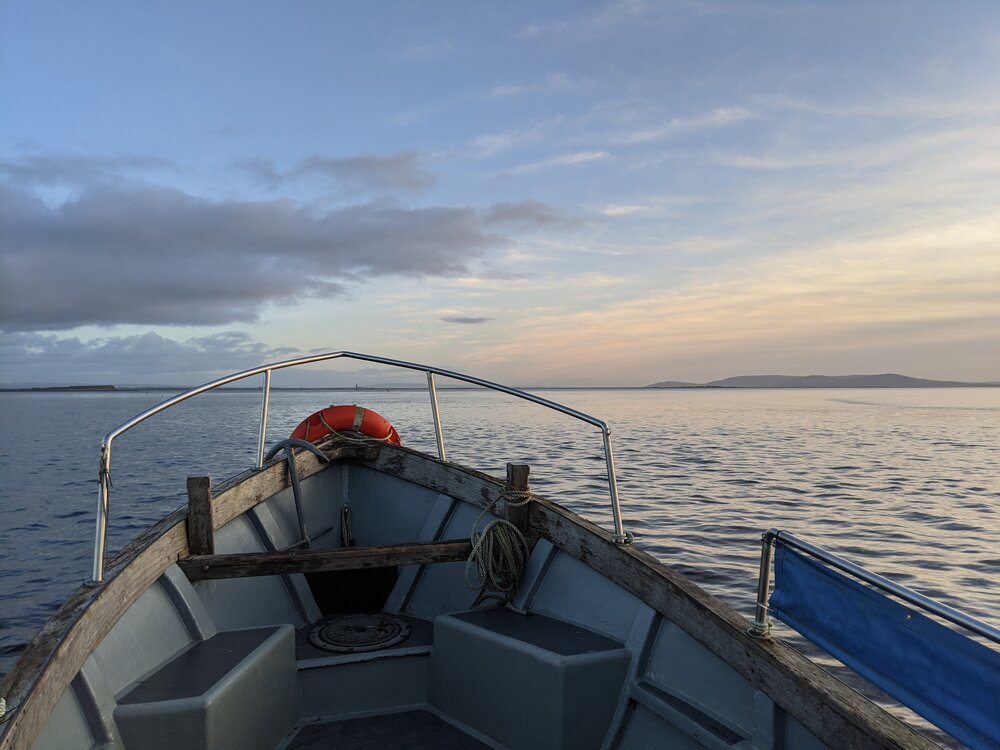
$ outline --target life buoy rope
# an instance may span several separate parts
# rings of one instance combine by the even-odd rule
[[[342,432],[355,432],[363,434],[368,438],[391,443],[398,446],[402,444],[399,434],[387,419],[373,410],[355,405],[332,405],[310,415],[295,428],[290,437],[315,442],[330,434],[352,440]]]

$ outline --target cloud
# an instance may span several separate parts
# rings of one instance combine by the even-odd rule
[[[490,92],[490,96],[494,98],[501,98],[530,93],[535,94],[541,93],[546,94],[562,92],[575,89],[579,86],[571,77],[564,73],[555,73],[548,76],[541,83],[527,84],[507,84],[495,86]]]
[[[409,208],[397,205],[365,204],[315,214],[289,200],[215,202],[170,189],[145,186],[90,187],[53,209],[26,191],[0,187],[0,324],[5,330],[66,329],[85,324],[105,325],[122,323],[203,325],[253,321],[265,303],[291,303],[304,297],[343,295],[346,282],[372,276],[459,275],[487,249],[504,243],[504,238],[487,232],[473,209],[445,207]]]
[[[412,44],[403,48],[400,54],[403,60],[421,62],[442,60],[450,57],[454,49],[454,45],[449,40],[440,40],[416,44]]]
[[[611,155],[606,151],[583,151],[559,155],[535,162],[516,167],[506,172],[508,174],[525,174],[535,173],[553,167],[576,165],[606,159]]]
[[[894,164],[926,164],[948,152],[961,155],[977,148],[984,148],[986,152],[977,158],[983,161],[994,161],[991,152],[999,140],[997,129],[991,125],[953,128],[886,138],[871,142],[804,150],[793,150],[786,147],[779,156],[726,153],[717,154],[714,160],[721,165],[745,169],[764,170],[785,170],[818,167],[845,166],[868,170]]]
[[[616,202],[608,203],[595,208],[601,215],[612,217],[620,217],[646,215],[665,215],[669,213],[676,213],[681,210],[688,211],[691,207],[705,202],[706,198],[695,195],[661,194],[635,196],[640,202],[620,203]]]
[[[649,213],[656,209],[648,205],[640,204],[607,204],[600,209],[603,215],[615,217],[622,216],[627,216],[636,214]]]
[[[729,263],[724,274],[706,266],[685,282],[666,289],[645,288],[637,282],[630,293],[601,304],[519,316],[514,306],[509,324],[518,328],[518,338],[467,354],[469,365],[484,371],[506,368],[506,362],[530,360],[550,369],[543,375],[555,382],[573,382],[584,371],[596,382],[611,382],[627,371],[639,382],[675,377],[706,380],[769,367],[822,369],[829,372],[902,370],[908,374],[946,379],[995,380],[1000,364],[1000,310],[996,303],[996,289],[1000,287],[1000,265],[996,261],[996,239],[1000,234],[1000,221],[994,217],[912,228],[854,239],[818,239],[813,244],[766,258]],[[680,371],[670,363],[690,368]]]
[[[504,152],[520,148],[533,142],[537,142],[541,136],[539,129],[529,130],[509,130],[504,132],[483,134],[473,139],[472,145],[478,156],[489,157]]]
[[[140,335],[99,338],[84,341],[76,337],[61,338],[55,335],[32,332],[0,333],[0,359],[3,363],[3,381],[8,383],[51,382],[54,373],[58,373],[62,382],[85,383],[99,382],[120,384],[131,379],[159,376],[174,377],[177,381],[186,380],[188,375],[247,369],[268,361],[286,359],[298,353],[298,349],[288,347],[274,348],[255,340],[251,335],[238,331],[226,331],[212,335],[192,338],[182,342],[170,339],[151,331]]]
[[[578,303],[584,293],[606,291],[627,283],[628,279],[600,272],[573,273],[563,268],[557,272],[546,274],[521,274],[499,273],[488,275],[456,277],[440,281],[440,287],[461,289],[464,297],[475,292],[503,295],[502,302],[507,306],[515,293],[522,295],[521,299],[533,304],[540,299],[552,300],[555,292],[570,294]]]
[[[445,316],[440,319],[444,322],[458,324],[483,324],[494,319],[491,317],[475,317],[453,316]]]
[[[71,186],[118,181],[125,175],[136,172],[144,172],[171,168],[171,163],[163,159],[149,156],[132,154],[105,156],[88,156],[73,154],[33,154],[15,159],[0,160],[0,178],[23,187]]]
[[[959,90],[946,94],[933,96],[928,93],[883,96],[876,99],[856,101],[820,101],[783,95],[765,95],[754,97],[755,104],[763,109],[769,109],[787,118],[789,112],[816,115],[824,118],[867,119],[939,120],[947,118],[963,118],[993,116],[1000,112],[1000,104],[995,97],[986,96],[980,91],[970,92]]]
[[[366,203],[319,212],[287,199],[257,201],[208,199],[165,187],[108,182],[83,189],[53,207],[29,191],[0,182],[0,330],[65,330],[84,325],[218,325],[255,321],[267,304],[293,304],[308,298],[338,297],[366,278],[384,276],[422,277],[467,275],[488,250],[511,243],[505,232],[570,223],[557,209],[535,201],[497,204],[483,208],[436,206],[414,208],[392,202]]]
[[[526,200],[514,202],[503,202],[494,204],[482,213],[482,220],[485,225],[522,226],[544,227],[548,226],[569,225],[577,222],[551,206],[534,200]]]
[[[753,113],[741,106],[722,107],[708,113],[686,118],[682,117],[674,118],[657,126],[634,132],[625,136],[623,142],[636,144],[664,140],[681,133],[692,132],[721,127],[746,120],[755,117]]]
[[[565,42],[582,42],[611,36],[640,21],[645,26],[675,27],[683,16],[698,18],[708,15],[723,14],[730,18],[740,15],[753,15],[765,17],[813,16],[830,13],[826,6],[807,3],[742,2],[737,0],[620,0],[614,0],[592,11],[568,18],[547,20],[528,24],[520,28],[516,35],[520,39],[542,38]]]
[[[273,189],[290,182],[318,179],[330,183],[343,191],[358,193],[393,191],[410,192],[419,192],[433,186],[434,178],[423,167],[421,155],[414,152],[402,152],[388,155],[362,155],[349,157],[333,158],[314,155],[301,160],[288,170],[280,170],[270,161],[253,159],[239,162],[238,166],[248,171],[264,184]]]
[[[570,19],[561,19],[525,25],[517,33],[518,37],[524,39],[546,36],[569,40],[579,40],[602,36],[611,32],[626,22],[646,15],[651,9],[651,5],[643,0],[616,0],[593,12]]]
[[[0,333],[0,387],[11,387],[82,384],[147,385],[187,387],[213,379],[223,374],[245,370],[267,363],[330,352],[330,347],[314,348],[305,351],[292,347],[273,347],[242,331],[230,330],[208,336],[174,339],[151,331],[139,334],[85,339],[38,332]],[[338,359],[324,363],[276,371],[271,387],[350,387],[357,383],[380,386],[399,385],[424,385],[423,378],[398,369],[367,365],[356,360]],[[236,387],[259,388],[261,381],[258,376],[232,384]],[[272,419],[283,419],[272,411]]]
[[[248,173],[259,182],[265,185],[272,190],[277,189],[282,182],[286,179],[289,173],[278,169],[274,162],[269,160],[256,158],[238,160],[233,166]]]

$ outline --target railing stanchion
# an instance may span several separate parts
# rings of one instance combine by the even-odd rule
[[[775,531],[771,529],[763,534],[759,574],[757,598],[754,619],[748,631],[749,635],[760,638],[766,638],[770,637],[771,624],[768,616],[771,573],[774,554],[774,547]]]
[[[264,379],[262,389],[262,401],[258,441],[257,468],[262,468],[264,463],[265,448],[268,416],[271,375],[272,370],[268,369],[263,372]]]
[[[447,461],[442,426],[440,415],[440,411],[434,373],[427,370],[426,374],[427,378],[428,388],[431,405],[437,446],[439,458],[441,462]]]
[[[111,440],[106,440],[102,446],[100,456],[98,502],[96,518],[95,540],[91,584],[102,584],[103,578],[104,560],[106,547],[107,523],[109,506],[110,462]]]
[[[619,500],[616,470],[610,437],[610,428],[605,425],[602,430],[606,462],[614,525],[614,540],[617,544],[624,545],[631,544],[633,540],[631,535],[624,530]]]

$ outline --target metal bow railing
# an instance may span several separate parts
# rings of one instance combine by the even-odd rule
[[[576,410],[524,391],[453,371],[422,364],[347,351],[338,351],[268,364],[222,377],[171,397],[135,416],[106,434],[101,445],[98,500],[92,575],[92,583],[103,582],[110,491],[112,444],[114,440],[137,425],[161,412],[202,393],[257,375],[263,375],[262,395],[257,457],[257,468],[263,467],[264,460],[272,371],[341,358],[358,360],[423,372],[426,374],[439,459],[443,462],[447,461],[435,376],[442,376],[507,394],[546,407],[588,423],[600,429],[602,433],[614,525],[614,541],[619,544],[629,544],[632,536],[624,530],[621,514],[614,458],[610,438],[611,430],[604,421]]]

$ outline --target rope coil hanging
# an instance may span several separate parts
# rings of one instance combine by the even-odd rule
[[[471,540],[473,547],[465,569],[465,581],[471,590],[478,591],[478,595],[472,606],[475,607],[487,599],[494,598],[506,605],[513,598],[530,552],[527,542],[522,532],[508,518],[497,518],[489,522],[481,532],[477,530],[483,519],[501,500],[505,501],[504,510],[523,506],[532,500],[530,491],[517,491],[508,489],[484,508],[472,527]],[[474,565],[480,585],[474,585],[471,580],[471,572]]]

